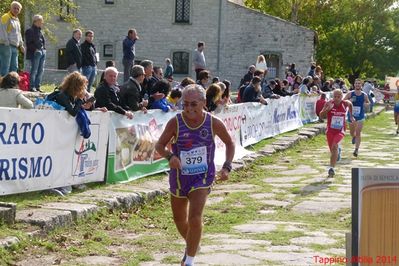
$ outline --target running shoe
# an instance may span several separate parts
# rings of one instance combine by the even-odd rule
[[[355,144],[356,142],[356,137],[352,137],[352,144]]]
[[[355,149],[353,153],[354,158],[355,157],[358,157],[358,149]]]
[[[333,176],[334,178],[335,172],[334,170],[331,166],[331,168],[329,168],[328,173],[328,177],[332,178]]]
[[[338,152],[337,161],[340,161],[341,159],[341,147],[338,147]]]

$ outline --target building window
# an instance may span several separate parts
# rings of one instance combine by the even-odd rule
[[[66,54],[66,48],[60,48],[62,49],[58,49],[58,69],[67,69],[68,65]]]
[[[183,52],[179,51],[177,52],[173,52],[173,60],[174,74],[178,74],[187,75],[189,74],[189,53],[187,52]]]
[[[113,0],[105,0],[105,4],[108,5],[112,5],[116,2]]]
[[[112,44],[107,44],[103,45],[103,57],[108,58],[113,58],[114,56],[114,48]]]
[[[68,19],[69,18],[74,15],[74,11],[75,11],[72,5],[73,5],[73,2],[70,0],[59,0],[60,7],[59,10],[59,20],[62,21],[67,21]]]
[[[190,21],[190,0],[176,0],[175,17],[175,22],[178,23],[189,23]]]

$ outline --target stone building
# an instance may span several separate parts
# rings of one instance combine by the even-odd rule
[[[103,69],[107,60],[116,60],[118,70],[122,70],[122,41],[125,37],[129,28],[136,28],[140,39],[136,44],[136,60],[151,59],[155,65],[164,66],[164,58],[170,57],[175,69],[175,77],[179,79],[186,76],[195,76],[192,65],[192,54],[199,40],[206,43],[205,53],[207,65],[213,76],[231,80],[235,89],[243,75],[247,72],[248,65],[254,64],[259,53],[265,55],[270,70],[269,77],[284,77],[285,66],[295,61],[300,74],[306,74],[310,64],[313,60],[315,32],[295,24],[245,7],[242,0],[74,0],[78,7],[76,10],[62,10],[66,13],[73,12],[79,21],[83,30],[93,30],[95,34],[94,42],[100,55],[99,69]],[[46,73],[45,77],[47,82],[59,82],[66,73],[55,69],[65,69],[65,45],[72,33],[72,27],[60,18],[54,23],[59,27],[55,32],[57,42],[48,42],[47,49]]]

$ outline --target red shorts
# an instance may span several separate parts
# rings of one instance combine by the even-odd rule
[[[331,152],[332,147],[334,144],[338,144],[344,137],[345,136],[344,133],[331,133],[327,132],[326,134],[328,145]]]

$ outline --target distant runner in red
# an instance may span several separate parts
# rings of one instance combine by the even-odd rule
[[[323,118],[327,117],[327,124],[326,135],[329,148],[331,153],[330,158],[330,166],[328,170],[328,176],[332,178],[335,174],[335,166],[337,161],[340,160],[341,154],[340,142],[341,142],[345,135],[346,126],[345,119],[345,115],[349,110],[349,117],[350,121],[354,121],[352,110],[352,103],[349,101],[343,99],[343,92],[339,89],[335,89],[333,92],[333,99],[327,102],[320,113],[320,117]]]

